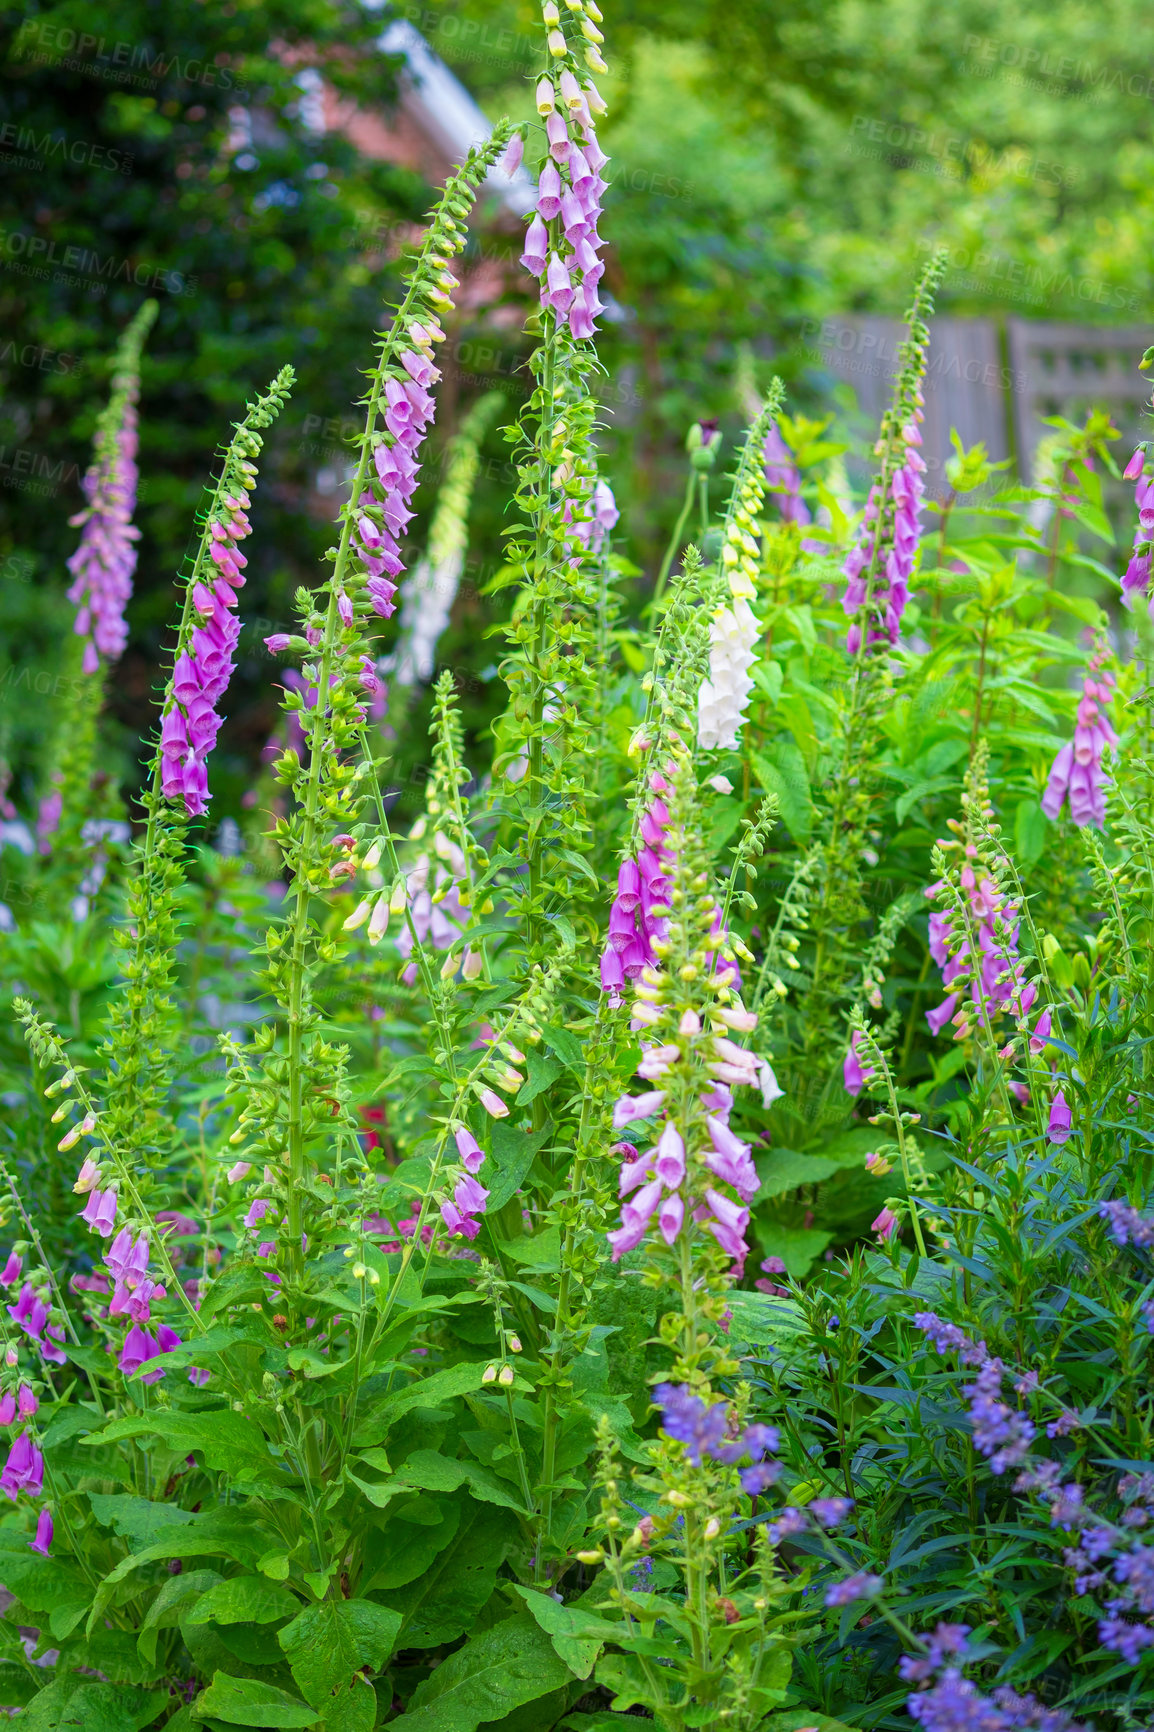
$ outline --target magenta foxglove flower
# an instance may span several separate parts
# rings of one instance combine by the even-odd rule
[[[1052,764],[1046,789],[1041,802],[1043,811],[1050,820],[1057,819],[1068,798],[1071,821],[1079,827],[1105,824],[1105,798],[1108,781],[1103,765],[1104,751],[1117,744],[1117,738],[1104,710],[1112,695],[1114,676],[1109,670],[1099,671],[1108,651],[1102,649],[1092,655],[1077,713],[1074,739],[1060,749]]]
[[[726,1253],[733,1258],[740,1272],[749,1249],[743,1236],[750,1221],[750,1209],[738,1205],[715,1188],[709,1186],[704,1193],[705,1205],[712,1218],[705,1221],[706,1228],[716,1239]]]
[[[124,613],[131,595],[140,531],[132,524],[138,481],[136,458],[138,444],[137,415],[138,377],[131,376],[118,428],[101,427],[96,439],[96,457],[81,483],[88,505],[68,521],[73,526],[83,525],[79,546],[66,563],[73,580],[66,596],[78,607],[73,631],[84,640],[83,669],[86,674],[96,674],[102,658],[109,663],[120,657],[128,637]]]
[[[105,1255],[105,1265],[115,1281],[134,1289],[143,1280],[149,1263],[150,1247],[148,1235],[143,1233],[134,1238],[130,1228],[124,1227],[114,1238]]]
[[[26,1431],[12,1443],[4,1468],[0,1473],[0,1490],[14,1502],[22,1490],[35,1498],[41,1495],[43,1476],[43,1456]]]
[[[17,1411],[20,1418],[24,1419],[33,1417],[37,1411],[39,1405],[36,1395],[26,1383],[20,1382],[17,1394]]]
[[[28,1542],[30,1549],[45,1556],[49,1555],[53,1537],[53,1518],[48,1508],[44,1507],[40,1510],[34,1539]]]
[[[660,1110],[666,1098],[664,1090],[657,1090],[636,1096],[622,1096],[614,1106],[613,1127],[619,1130],[636,1120],[641,1120],[651,1117]]]
[[[1050,1011],[1046,1009],[1039,1014],[1033,1032],[1029,1038],[1029,1046],[1032,1053],[1039,1054],[1044,1050],[1047,1042],[1051,1035],[1052,1024]]]
[[[455,1140],[462,1163],[470,1174],[477,1174],[485,1157],[482,1149],[467,1127],[461,1126],[455,1131]]]
[[[874,1220],[871,1224],[871,1231],[876,1232],[883,1243],[892,1239],[897,1231],[898,1225],[897,1216],[886,1206]]]
[[[94,1189],[90,1192],[86,1206],[82,1213],[82,1218],[91,1229],[106,1238],[112,1231],[116,1221],[118,1206],[118,1196],[115,1187],[103,1190]]]
[[[0,1425],[7,1426],[11,1424],[16,1416],[16,1399],[11,1391],[5,1391],[0,1398]]]
[[[10,1252],[3,1270],[0,1274],[0,1284],[6,1287],[11,1287],[20,1279],[22,1271],[22,1259],[14,1252]]]
[[[1053,1098],[1050,1109],[1047,1130],[1047,1140],[1053,1144],[1062,1144],[1070,1138],[1072,1126],[1072,1115],[1063,1091],[1059,1088]]]
[[[1152,565],[1152,542],[1154,538],[1154,476],[1145,473],[1147,449],[1144,443],[1136,449],[1124,472],[1125,478],[1136,482],[1136,502],[1139,518],[1134,538],[1133,553],[1122,580],[1123,601],[1132,609],[1140,599],[1145,601],[1149,597]]]
[[[851,1032],[850,1043],[843,1062],[843,1080],[846,1091],[853,1097],[859,1096],[866,1083],[873,1077],[872,1067],[863,1066],[858,1057],[857,1049],[860,1037],[858,1030]]]

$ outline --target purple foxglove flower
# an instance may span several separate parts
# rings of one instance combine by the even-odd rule
[[[632,1160],[623,1162],[619,1172],[618,1195],[623,1198],[633,1191],[651,1175],[654,1161],[654,1150],[647,1150]]]
[[[454,1203],[463,1214],[484,1214],[490,1192],[474,1177],[468,1174],[458,1182],[454,1189]]]
[[[440,1211],[443,1222],[451,1235],[462,1237],[468,1240],[476,1238],[480,1231],[480,1221],[461,1212],[452,1201],[446,1200],[441,1204]]]
[[[554,161],[547,161],[543,166],[539,178],[537,208],[539,215],[546,221],[551,221],[558,216],[561,206],[562,183]]]
[[[44,1507],[40,1510],[34,1539],[28,1542],[30,1549],[48,1557],[53,1539],[53,1518],[48,1508]]]
[[[706,1121],[712,1146],[705,1151],[705,1160],[711,1172],[722,1181],[731,1185],[746,1202],[751,1200],[759,1188],[760,1182],[752,1162],[748,1145],[744,1143],[718,1118],[711,1116]]]
[[[665,1091],[658,1090],[636,1096],[624,1096],[615,1104],[613,1116],[613,1128],[619,1130],[636,1120],[649,1118],[659,1111],[665,1100]]]
[[[739,1266],[743,1265],[749,1250],[743,1236],[749,1222],[750,1214],[748,1208],[740,1207],[711,1186],[704,1193],[706,1204],[714,1217],[706,1222],[707,1230],[715,1237],[722,1248]]]
[[[0,1425],[7,1426],[11,1424],[16,1416],[16,1400],[11,1391],[5,1391],[0,1398]]]
[[[596,315],[601,309],[600,303],[586,284],[582,283],[575,292],[568,313],[568,322],[571,335],[577,341],[587,341],[594,335],[596,328],[594,321]]]
[[[684,1202],[679,1192],[673,1191],[664,1197],[661,1204],[658,1219],[659,1229],[667,1245],[672,1246],[680,1233],[683,1224],[685,1211]]]
[[[20,1279],[22,1271],[22,1259],[14,1252],[10,1252],[3,1270],[0,1274],[0,1283],[8,1289]]]
[[[563,315],[567,312],[573,301],[574,294],[568,269],[558,254],[552,253],[549,259],[546,277],[546,289],[542,297],[542,304]]]
[[[36,1395],[26,1383],[21,1382],[18,1389],[17,1398],[17,1409],[19,1417],[24,1419],[33,1417],[38,1409],[38,1401]]]
[[[850,1043],[843,1064],[843,1079],[846,1092],[856,1098],[873,1075],[872,1067],[868,1068],[863,1066],[857,1055],[857,1050],[860,1037],[859,1031],[855,1030],[851,1033]]]
[[[933,1035],[938,1035],[943,1027],[951,1020],[957,1008],[960,995],[952,992],[941,1004],[925,1013],[927,1022]]]
[[[468,1173],[473,1174],[478,1172],[485,1157],[484,1152],[470,1131],[463,1125],[455,1131],[455,1140],[462,1163]]]
[[[24,1328],[37,1302],[35,1290],[25,1281],[15,1304],[7,1308],[9,1316]]]
[[[491,1088],[486,1087],[481,1092],[479,1098],[482,1105],[491,1116],[497,1118],[505,1118],[508,1114],[508,1108],[504,1102]]]
[[[667,1123],[657,1144],[655,1170],[666,1188],[672,1190],[679,1186],[684,1178],[686,1169],[684,1141],[674,1124]]]
[[[15,1502],[22,1490],[34,1497],[41,1496],[43,1473],[43,1459],[40,1451],[25,1431],[12,1444],[4,1467],[0,1474],[0,1490]]]
[[[898,1219],[888,1207],[884,1207],[871,1224],[871,1231],[876,1232],[881,1243],[888,1243],[895,1235],[898,1228]]]
[[[110,1188],[102,1191],[95,1189],[90,1193],[82,1217],[90,1229],[106,1238],[112,1231],[116,1220],[118,1205],[117,1190]]]
[[[532,276],[539,277],[545,272],[548,255],[548,233],[545,223],[540,215],[535,215],[527,231],[524,249],[520,259],[521,264]]]
[[[441,376],[432,361],[426,355],[410,350],[399,352],[398,360],[414,382],[423,388],[427,387]]]
[[[188,1373],[188,1380],[194,1387],[201,1388],[210,1380],[210,1372],[204,1368],[192,1367]]]
[[[119,1368],[124,1375],[130,1376],[142,1366],[158,1356],[161,1351],[159,1341],[141,1328],[139,1324],[134,1324],[126,1335],[118,1361]]]
[[[265,1216],[274,1211],[274,1204],[270,1199],[256,1198],[252,1203],[244,1218],[244,1227],[254,1229],[264,1220]]]
[[[626,978],[622,954],[610,941],[602,954],[600,966],[600,978],[602,989],[607,992],[619,1003],[619,996]]]
[[[524,145],[524,138],[522,132],[515,132],[510,139],[501,161],[501,165],[506,176],[512,181],[521,165],[523,159]]]
[[[105,1265],[116,1281],[125,1283],[130,1289],[136,1287],[144,1277],[147,1270],[150,1256],[150,1242],[147,1234],[143,1233],[134,1238],[129,1228],[123,1228],[116,1236],[105,1255]]]
[[[132,593],[132,579],[138,557],[134,544],[140,533],[131,523],[135,505],[138,473],[135,459],[138,445],[136,405],[138,383],[132,382],[119,430],[97,434],[97,455],[82,484],[87,502],[86,509],[69,519],[72,525],[84,524],[80,544],[67,563],[73,579],[67,598],[79,606],[74,630],[85,639],[83,669],[86,674],[96,673],[102,656],[107,662],[118,658],[128,638],[124,612]]]
[[[1061,1144],[1068,1140],[1071,1134],[1072,1120],[1070,1108],[1060,1087],[1054,1096],[1051,1104],[1047,1129],[1047,1140],[1053,1144]]]

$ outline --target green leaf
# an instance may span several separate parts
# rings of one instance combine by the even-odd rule
[[[845,1723],[810,1709],[796,1709],[773,1714],[763,1723],[764,1732],[805,1732],[805,1728],[812,1728],[814,1732],[859,1732],[859,1729],[850,1727]]]
[[[483,1502],[497,1505],[522,1514],[526,1513],[510,1488],[488,1469],[473,1461],[452,1459],[431,1450],[417,1450],[408,1457],[399,1471],[398,1481],[418,1489],[450,1492],[465,1484],[472,1496]]]
[[[270,1478],[275,1474],[275,1464],[262,1434],[250,1420],[228,1408],[207,1413],[183,1414],[168,1410],[159,1410],[114,1421],[102,1431],[83,1440],[87,1446],[155,1434],[170,1448],[183,1454],[200,1453],[206,1468],[227,1473],[237,1483]]]
[[[102,1494],[89,1492],[88,1497],[97,1521],[103,1526],[111,1526],[118,1535],[127,1539],[133,1552],[153,1543],[161,1530],[194,1520],[194,1515],[171,1503],[159,1503],[127,1494]]]
[[[819,1182],[838,1170],[839,1163],[827,1158],[805,1154],[784,1147],[778,1147],[756,1158],[754,1163],[761,1185],[753,1201],[753,1207],[768,1199],[785,1194],[803,1184]]]
[[[828,1245],[833,1235],[828,1231],[815,1228],[810,1229],[785,1226],[773,1221],[758,1222],[758,1232],[763,1251],[769,1256],[776,1255],[784,1261],[787,1273],[794,1278],[802,1278],[820,1254]]]
[[[417,1687],[407,1712],[392,1724],[398,1732],[474,1732],[479,1724],[504,1720],[517,1708],[562,1688],[573,1675],[558,1657],[549,1638],[527,1613],[492,1626],[450,1655]]]
[[[88,1681],[74,1674],[51,1683],[32,1700],[18,1717],[22,1732],[137,1732],[153,1723],[170,1704],[171,1699],[166,1692],[144,1690],[124,1685]]]
[[[218,1572],[209,1568],[182,1573],[162,1583],[140,1627],[137,1643],[138,1653],[150,1663],[155,1662],[158,1634],[161,1629],[174,1627],[182,1621],[187,1606],[222,1580]]]
[[[387,1603],[399,1611],[405,1620],[398,1647],[428,1649],[451,1642],[473,1626],[479,1612],[492,1597],[498,1572],[516,1535],[516,1527],[504,1510],[462,1499],[460,1529],[455,1542],[440,1552],[421,1576],[386,1595]]]
[[[731,1314],[730,1334],[733,1339],[754,1346],[770,1346],[779,1347],[803,1327],[803,1320],[793,1300],[733,1288],[726,1297]]]
[[[1020,801],[1015,812],[1014,829],[1016,854],[1021,867],[1028,868],[1036,864],[1045,853],[1048,824],[1037,799],[1031,797]]]
[[[401,1613],[364,1600],[328,1600],[305,1609],[277,1635],[279,1643],[289,1661],[294,1678],[306,1699],[316,1707],[327,1707],[331,1698],[348,1689],[356,1673],[365,1668],[377,1673],[385,1667],[402,1621]]]
[[[779,739],[766,747],[772,757],[765,757],[755,752],[751,753],[751,762],[763,789],[776,796],[782,819],[795,841],[802,843],[808,840],[814,820],[814,815],[808,775],[802,753],[792,740]]]
[[[293,1728],[315,1725],[320,1716],[317,1711],[281,1689],[262,1680],[234,1677],[217,1670],[211,1683],[192,1704],[193,1716],[199,1719],[216,1718],[228,1724],[259,1728]]]
[[[617,1639],[622,1633],[621,1625],[608,1622],[578,1607],[560,1604],[550,1596],[516,1584],[514,1590],[520,1595],[538,1626],[548,1634],[559,1658],[580,1680],[588,1679],[605,1641]]]
[[[202,1596],[186,1621],[195,1624],[214,1622],[224,1625],[243,1622],[268,1623],[292,1616],[299,1610],[300,1601],[287,1590],[262,1576],[237,1576],[221,1581]]]
[[[553,1225],[534,1234],[502,1242],[501,1249],[506,1256],[519,1265],[544,1272],[557,1272],[560,1267],[560,1227]]]
[[[562,1061],[569,1068],[579,1077],[584,1076],[585,1062],[584,1052],[580,1040],[570,1031],[552,1024],[542,1024],[542,1032],[545,1042]]]
[[[394,1423],[414,1407],[434,1407],[442,1401],[481,1389],[485,1364],[478,1362],[465,1362],[415,1380],[378,1398],[366,1412],[356,1428],[355,1441],[358,1448],[380,1443]]]
[[[550,1086],[561,1073],[564,1067],[558,1059],[530,1050],[527,1056],[528,1077],[518,1092],[515,1105],[520,1106],[527,1105]]]
[[[519,1189],[533,1164],[536,1154],[549,1134],[547,1126],[530,1134],[504,1121],[496,1121],[489,1130],[489,1153],[497,1168],[496,1175],[481,1174],[491,1191],[487,1207],[490,1214],[499,1210]]]

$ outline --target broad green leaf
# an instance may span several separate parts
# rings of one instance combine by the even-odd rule
[[[192,1705],[193,1716],[199,1719],[215,1718],[227,1724],[258,1728],[294,1728],[315,1725],[320,1716],[315,1709],[265,1681],[230,1676],[218,1670],[209,1686]]]
[[[1045,853],[1048,824],[1037,799],[1031,797],[1020,801],[1015,812],[1014,828],[1016,853],[1018,861],[1022,867],[1028,868],[1036,864]]]
[[[118,1535],[127,1539],[135,1552],[155,1542],[159,1531],[194,1520],[194,1515],[171,1503],[160,1503],[127,1494],[102,1494],[89,1492],[88,1497],[97,1521],[103,1526],[111,1526]]]
[[[418,1687],[405,1714],[392,1723],[397,1732],[474,1732],[481,1723],[502,1722],[517,1708],[562,1688],[574,1676],[558,1657],[548,1637],[527,1613],[492,1626],[449,1656]]]
[[[527,1078],[517,1094],[515,1105],[523,1107],[550,1087],[564,1068],[560,1060],[549,1055],[530,1050],[527,1056]]]
[[[414,1407],[433,1407],[442,1401],[481,1389],[485,1364],[480,1362],[466,1362],[415,1380],[378,1398],[366,1412],[356,1427],[355,1440],[358,1447],[364,1447],[377,1442],[386,1435],[390,1426]]]
[[[421,1576],[386,1595],[387,1602],[402,1614],[404,1622],[397,1646],[401,1648],[429,1649],[453,1641],[468,1630],[491,1597],[505,1557],[516,1535],[515,1525],[504,1510],[463,1499],[460,1531],[454,1544],[440,1552]]]
[[[777,799],[782,819],[796,842],[803,843],[808,840],[813,825],[814,815],[808,776],[802,753],[792,740],[779,739],[767,745],[767,756],[751,752],[752,765],[765,792],[773,794]]]
[[[450,1492],[465,1484],[472,1496],[483,1502],[497,1505],[524,1514],[521,1504],[511,1488],[488,1469],[476,1462],[449,1458],[431,1450],[417,1450],[407,1458],[398,1473],[398,1480],[418,1489]]]
[[[487,1132],[487,1151],[497,1171],[490,1173],[484,1167],[481,1176],[491,1192],[487,1208],[490,1214],[501,1208],[519,1189],[533,1164],[536,1154],[549,1133],[547,1127],[530,1134],[504,1121],[495,1121]]]
[[[806,1274],[813,1263],[830,1242],[833,1235],[828,1230],[791,1227],[772,1222],[759,1222],[758,1231],[762,1247],[767,1255],[780,1257],[785,1263],[786,1271],[791,1277],[800,1278]]]
[[[379,1540],[380,1550],[370,1549],[366,1557],[366,1577],[362,1583],[362,1592],[400,1588],[424,1574],[434,1560],[455,1538],[460,1525],[462,1501],[422,1499],[422,1507],[435,1506],[442,1514],[442,1521],[432,1526],[415,1524],[400,1517],[387,1523],[383,1530],[375,1529],[372,1538]]]
[[[19,1716],[20,1732],[137,1732],[153,1723],[170,1705],[171,1699],[167,1692],[142,1690],[131,1686],[90,1681],[73,1674],[51,1683],[32,1700]]]
[[[84,1439],[85,1444],[105,1443],[156,1434],[170,1448],[183,1454],[200,1453],[207,1468],[227,1473],[234,1481],[244,1482],[272,1477],[276,1472],[276,1464],[259,1429],[243,1415],[227,1408],[207,1413],[188,1414],[159,1410],[114,1421],[101,1432]]]
[[[221,1581],[206,1592],[185,1621],[192,1623],[271,1623],[299,1612],[300,1601],[286,1589],[262,1576],[237,1576]]]
[[[547,1272],[556,1272],[560,1267],[560,1228],[554,1225],[536,1233],[502,1243],[501,1249],[512,1260],[522,1266]]]
[[[550,1024],[542,1024],[542,1032],[546,1043],[566,1065],[579,1077],[584,1076],[585,1062],[584,1052],[580,1040],[569,1030]]]
[[[328,1600],[300,1611],[294,1621],[278,1632],[277,1640],[288,1659],[297,1684],[308,1701],[317,1707],[325,1707],[331,1698],[348,1689],[355,1675],[365,1667],[376,1673],[385,1667],[402,1621],[401,1613],[363,1599],[355,1600]]]
[[[727,1305],[731,1313],[730,1333],[733,1339],[757,1346],[779,1344],[782,1339],[795,1335],[805,1324],[795,1302],[789,1299],[733,1288],[727,1296]]]
[[[765,1732],[805,1732],[808,1727],[814,1732],[859,1732],[858,1728],[850,1727],[845,1723],[810,1709],[796,1709],[773,1714],[763,1723]]]
[[[560,1604],[550,1596],[517,1584],[514,1590],[520,1595],[538,1626],[548,1635],[559,1658],[581,1680],[588,1678],[605,1642],[619,1637],[622,1631],[621,1623],[611,1623],[579,1607]]]
[[[181,1622],[186,1608],[222,1579],[218,1572],[208,1569],[201,1569],[180,1574],[162,1583],[141,1625],[137,1643],[138,1651],[149,1662],[155,1661],[158,1636],[160,1629],[173,1627]]]
[[[785,1194],[803,1184],[819,1182],[838,1170],[838,1163],[821,1156],[805,1154],[782,1147],[775,1147],[766,1154],[757,1157],[754,1164],[761,1184],[754,1201],[754,1205],[771,1198]]]

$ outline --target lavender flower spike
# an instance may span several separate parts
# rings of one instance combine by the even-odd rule
[[[189,817],[204,813],[208,796],[206,761],[222,721],[217,706],[229,683],[240,628],[236,593],[245,582],[242,569],[247,562],[237,545],[251,530],[246,510],[263,442],[259,431],[275,421],[295,379],[292,367],[284,367],[258,402],[251,404],[228,449],[204,523],[200,543],[187,584],[174,665],[163,703],[158,766],[161,791],[166,799],[181,802]]]
[[[128,635],[124,615],[130,595],[137,556],[134,544],[140,533],[132,524],[137,484],[137,411],[141,349],[159,308],[155,300],[147,300],[124,332],[118,345],[110,402],[97,423],[94,441],[94,460],[82,483],[88,506],[68,521],[74,526],[83,525],[79,547],[66,563],[73,579],[67,598],[78,606],[74,630],[84,641],[83,671],[96,674],[102,656],[108,663],[120,657]]]

